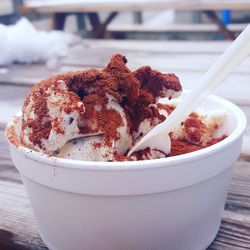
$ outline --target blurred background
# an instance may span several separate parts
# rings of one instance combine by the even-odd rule
[[[85,38],[102,38],[125,39],[166,39],[205,40],[232,39],[244,28],[244,24],[248,23],[250,18],[249,9],[249,1],[242,1],[222,0],[218,1],[208,0],[186,0],[182,1],[174,0],[157,1],[141,0],[116,1],[96,0],[51,0],[1,0],[0,5],[0,23],[7,24],[13,24],[23,16],[27,17],[34,25],[37,29],[42,30],[58,29],[77,34]]]

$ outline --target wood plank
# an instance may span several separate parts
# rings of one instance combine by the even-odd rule
[[[245,10],[250,9],[250,5],[249,1],[240,0],[238,1],[231,1],[223,0],[219,1],[213,0],[208,1],[206,0],[198,0],[194,1],[190,0],[154,0],[156,1],[148,0],[129,0],[125,1],[107,0],[79,0],[74,2],[67,0],[62,4],[62,2],[57,0],[48,1],[36,0],[29,0],[24,4],[29,10],[38,12],[42,13],[69,12],[88,12],[107,11],[111,12],[116,11],[122,12],[123,11],[161,11],[169,9],[178,10],[218,10],[227,9],[240,10],[244,9]]]
[[[240,223],[238,219],[238,214],[235,215],[237,215],[237,219],[233,219],[230,217],[234,217],[235,213],[227,213],[225,217],[225,212],[224,214],[222,224],[221,223],[220,229],[215,239],[208,249],[209,250],[226,250],[228,249],[233,250],[237,250],[250,249],[250,221],[245,221]]]
[[[179,24],[181,23],[175,24],[177,23],[171,24],[166,24],[163,26],[149,26],[146,24],[116,24],[112,23],[107,27],[107,31],[112,32],[143,32],[154,33],[175,32],[189,33],[204,32],[219,32],[219,27],[215,24]],[[240,32],[248,25],[246,24],[229,24],[228,26],[227,24],[227,29],[232,32]]]
[[[245,160],[241,159],[243,160],[238,160],[238,161],[234,168],[233,177],[230,185],[228,198],[227,199],[226,209],[231,211],[237,213],[240,208],[241,212],[241,213],[247,215],[246,219],[248,219],[250,224],[250,181],[249,183],[250,177],[250,161]]]
[[[131,69],[135,69],[144,65],[151,65],[151,67],[164,72],[174,72],[177,74],[184,73],[192,77],[196,77],[191,74],[198,72],[198,76],[206,71],[218,57],[220,55],[207,55],[193,54],[192,59],[190,54],[180,55],[176,55],[160,53],[158,54],[133,52],[120,50],[119,52],[127,56],[128,60],[129,60],[128,65]],[[93,67],[101,68],[106,65],[112,54],[117,53],[117,51],[115,50],[102,54],[98,60],[90,60],[93,62],[88,62],[88,57],[83,60],[81,55],[76,56],[72,55],[62,61],[62,66],[56,71],[50,71],[46,73],[43,72],[43,64],[40,68],[36,66],[23,66],[15,65],[8,73],[0,75],[0,83],[7,84],[5,83],[23,86],[32,85],[40,80],[64,71],[70,69],[74,70],[79,69],[85,69]],[[249,81],[248,76],[250,61],[250,57],[235,70],[238,75],[234,74],[234,77],[238,77],[242,78],[242,84]],[[91,51],[86,54],[96,55],[98,51]],[[65,70],[65,66],[69,68]],[[33,74],[29,74],[30,70]],[[78,66],[75,69],[74,66]],[[192,79],[198,79],[197,77]]]
[[[149,60],[154,62],[156,57],[160,59],[161,57],[161,52],[165,52],[169,54],[168,56],[164,55],[164,57],[169,57],[173,54],[178,57],[178,53],[181,56],[176,60],[177,64],[180,57],[180,61],[185,54],[190,55],[194,53],[196,54],[203,53],[205,55],[213,53],[217,54],[222,52],[230,43],[224,43],[218,42],[214,43],[198,42],[197,43],[191,42],[162,42],[128,41],[124,42],[104,41],[103,44],[93,40],[85,42],[81,45],[71,48],[68,56],[60,61],[62,67],[65,65],[79,65],[83,67],[102,67],[105,65],[112,54],[120,52],[125,54],[130,52],[131,56],[135,53],[140,56],[148,54]],[[1,68],[0,73],[0,83],[10,83],[22,85],[30,85],[42,79],[55,74],[61,71],[60,67],[54,70],[49,70],[45,64],[15,64],[8,68]],[[194,61],[200,57],[198,56]],[[179,65],[183,65],[180,62]]]
[[[30,86],[26,87],[22,86],[8,85],[7,84],[3,85],[0,84],[0,128],[3,128],[13,115],[20,111],[24,100],[26,95],[27,95],[30,90]]]
[[[10,0],[1,0],[0,14],[1,16],[4,15],[8,15],[13,13],[13,2]]]
[[[0,129],[0,179],[6,181],[16,182],[21,183],[21,178],[17,171],[12,162],[10,153],[7,142],[5,138],[4,131]],[[0,208],[1,210],[1,205]]]
[[[209,54],[217,53],[221,53],[232,43],[228,41],[169,41],[141,40],[128,40],[124,41],[120,40],[93,40],[89,39],[91,40],[86,40],[81,44],[70,49],[69,57],[71,53],[76,54],[81,53],[82,50],[99,49],[99,50],[103,49],[107,50],[108,49],[118,51],[122,50],[127,50],[137,52],[137,51],[142,52],[153,52],[151,53],[164,52],[178,54],[202,53]]]
[[[37,230],[37,224],[32,212],[30,204],[27,198],[27,195],[22,184],[8,182],[6,181],[1,181],[0,188],[1,203],[0,212],[0,219],[1,223],[0,234],[0,248],[4,246],[8,249],[47,249],[41,239]]]
[[[146,64],[150,65],[154,68],[164,72],[175,72],[182,80],[184,84],[184,87],[193,88],[195,84],[195,81],[199,79],[219,56],[229,44],[220,42],[212,43],[179,42],[175,43],[167,42],[163,43],[147,42],[117,42],[107,41],[103,43],[91,41],[89,43],[85,43],[72,49],[68,57],[62,60],[62,68],[66,66],[89,67],[103,67],[114,53],[121,53],[127,56],[128,60],[128,66],[133,69],[134,69]],[[216,93],[231,100],[236,101],[248,102],[250,93],[249,80],[250,57],[238,67],[234,73],[225,80],[224,87],[220,86]],[[235,88],[235,82],[241,82],[241,88]],[[152,48],[158,48],[161,47],[160,51],[152,51]],[[199,49],[203,47],[203,51]]]
[[[33,64],[13,64],[8,68],[4,70],[0,71],[0,83],[13,83],[16,85],[24,86],[33,84],[39,81],[40,80],[55,74],[59,72],[56,70],[49,70],[44,63],[35,63]]]

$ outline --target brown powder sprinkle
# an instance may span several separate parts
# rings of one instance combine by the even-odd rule
[[[54,90],[56,96],[62,93],[59,84],[63,81],[67,87],[69,101],[63,103],[61,110],[68,114],[74,111],[79,113],[77,125],[81,134],[103,134],[105,144],[111,147],[114,140],[119,140],[117,129],[124,124],[122,117],[117,110],[107,107],[110,96],[124,111],[126,120],[130,134],[137,132],[140,124],[143,120],[148,119],[153,127],[166,119],[159,113],[158,109],[165,109],[168,113],[172,112],[174,108],[156,103],[159,98],[167,96],[170,100],[173,94],[181,91],[182,89],[179,79],[175,74],[164,74],[147,66],[142,67],[134,71],[129,70],[126,65],[127,61],[126,57],[120,54],[112,55],[111,60],[103,70],[91,69],[84,71],[70,72],[51,77],[41,81],[33,87],[31,92],[24,102],[23,109],[23,114],[32,99],[34,106],[34,112],[37,118],[23,121],[22,130],[26,128],[31,128],[31,132],[29,138],[32,143],[43,149],[42,140],[49,138],[52,127],[56,133],[63,134],[64,132],[60,127],[60,120],[57,118],[53,120],[49,115],[47,101],[50,94],[50,87]],[[185,131],[188,137],[183,140],[175,140],[171,137],[172,147],[169,156],[195,151],[222,140],[224,138],[214,139],[210,140],[206,146],[199,144],[202,135],[206,132],[206,128],[196,115],[192,114],[184,123]],[[132,160],[131,158],[115,154],[114,161],[119,161]],[[143,154],[149,154],[149,149],[146,149],[137,155],[138,159],[143,158]],[[77,107],[77,102],[83,102],[83,107]],[[104,145],[96,144],[95,147],[100,147]]]
[[[217,143],[223,140],[228,136],[224,135],[222,137],[218,138],[214,138],[211,140],[205,145],[204,146],[200,145],[193,144],[185,140],[180,140],[171,138],[171,150],[169,154],[168,153],[168,157],[173,156],[184,154],[196,151],[207,147]]]
[[[157,108],[160,109],[164,110],[168,113],[166,114],[171,114],[175,108],[174,106],[164,104],[160,103],[157,103]]]
[[[205,124],[203,123],[197,114],[193,112],[189,116],[183,123],[184,128],[185,132],[185,139],[189,142],[196,145],[200,145],[202,139],[201,139],[203,135],[206,135],[212,139],[212,135]]]
[[[34,145],[38,145],[40,148],[44,149],[42,145],[42,139],[48,139],[49,137],[52,126],[47,105],[47,100],[48,94],[45,89],[40,86],[39,88],[35,88],[35,91],[34,91],[30,94],[26,100],[32,98],[34,102],[34,113],[36,114],[37,118],[38,119],[33,120],[29,119],[22,124],[22,130],[23,130],[27,127],[31,128],[33,130],[32,131],[29,135],[29,139]],[[26,105],[28,105],[28,101],[25,101],[23,108],[23,114],[25,111]]]
[[[105,134],[106,141],[110,146],[113,139],[118,140],[117,133],[117,128],[123,124],[120,114],[115,110],[107,109],[108,95],[113,97],[121,107],[125,110],[127,122],[130,127],[130,132],[136,131],[141,121],[146,118],[150,119],[157,117],[159,122],[163,121],[164,117],[160,115],[156,107],[148,106],[151,104],[155,104],[156,100],[163,95],[162,90],[166,87],[177,91],[181,90],[181,86],[177,77],[172,74],[163,74],[148,67],[143,67],[134,72],[130,71],[126,66],[127,60],[123,55],[115,54],[111,59],[106,68],[102,70],[92,69],[84,71],[70,72],[51,77],[38,83],[33,88],[30,95],[26,99],[23,108],[24,111],[29,103],[29,98],[32,97],[35,109],[36,119],[25,121],[23,125],[23,129],[28,126],[33,130],[29,137],[30,141],[42,148],[41,139],[48,139],[52,126],[52,122],[48,114],[47,99],[49,95],[48,89],[52,87],[60,93],[59,85],[61,81],[65,82],[68,89],[70,99],[72,99],[72,103],[65,103],[63,110],[67,113],[72,112],[72,104],[78,99],[83,102],[86,112],[82,112],[78,120],[78,126],[82,134],[101,133]],[[53,120],[53,129],[56,125],[55,131],[58,133],[64,133],[60,128],[58,120]]]
[[[114,161],[120,162],[127,161],[133,161],[131,158],[131,157],[121,155],[115,154],[114,153],[113,160]]]
[[[191,143],[184,140],[180,140],[174,139],[171,138],[171,150],[168,156],[174,156],[187,153],[193,152],[201,149],[205,147],[203,147],[198,145],[191,144]]]
[[[14,116],[12,122],[9,126],[6,126],[5,131],[6,134],[8,139],[11,143],[17,147],[21,146],[23,144],[20,141],[20,137],[18,137],[16,131],[16,127],[18,127],[19,123],[19,119],[21,119],[17,116]]]
[[[141,87],[144,89],[150,92],[155,97],[165,97],[165,95],[164,91],[167,90],[173,90],[176,92],[182,91],[182,87],[177,76],[174,74],[163,74],[160,72],[156,70],[152,70],[149,66],[144,66],[135,71],[134,74],[139,81],[140,79]]]
[[[135,152],[132,153],[130,157],[131,159],[136,160],[134,159],[139,160],[148,160],[152,159],[152,155],[150,147],[148,147],[142,150],[139,150]],[[160,154],[162,159],[164,157],[168,157],[167,156],[164,152],[160,150],[154,149],[154,152],[155,154],[158,153],[158,156],[155,158],[158,158]]]
[[[218,138],[213,138],[212,131],[210,131],[200,118],[197,113],[193,112],[188,117],[182,124],[184,128],[184,130],[185,138],[179,139],[174,139],[172,133],[170,133],[171,145],[171,151],[169,155],[167,156],[173,156],[187,153],[196,151],[207,147],[217,143],[221,141],[227,137],[227,135],[224,135]],[[203,141],[202,138],[203,135],[206,135],[207,139],[206,141]]]

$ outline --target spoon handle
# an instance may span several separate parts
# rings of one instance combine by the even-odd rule
[[[163,123],[159,124],[161,129],[166,129],[166,125],[172,128],[172,126],[176,125],[186,118],[201,102],[205,100],[207,96],[211,93],[214,88],[218,86],[225,77],[235,68],[240,64],[250,51],[250,24],[244,30],[230,46],[226,50],[199,81],[199,86],[195,90],[190,92],[183,100],[172,113]],[[236,87],[237,89],[237,82]]]

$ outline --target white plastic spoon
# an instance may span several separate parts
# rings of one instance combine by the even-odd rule
[[[171,145],[169,134],[174,128],[177,125],[185,119],[201,102],[205,100],[212,91],[216,87],[220,84],[225,77],[243,61],[250,51],[250,23],[236,39],[219,58],[199,81],[198,87],[183,98],[182,102],[178,105],[175,109],[166,119],[166,120],[155,127],[143,137],[132,147],[128,153],[128,157],[129,156],[136,151],[145,149],[147,147],[158,149],[164,152],[169,152]]]

